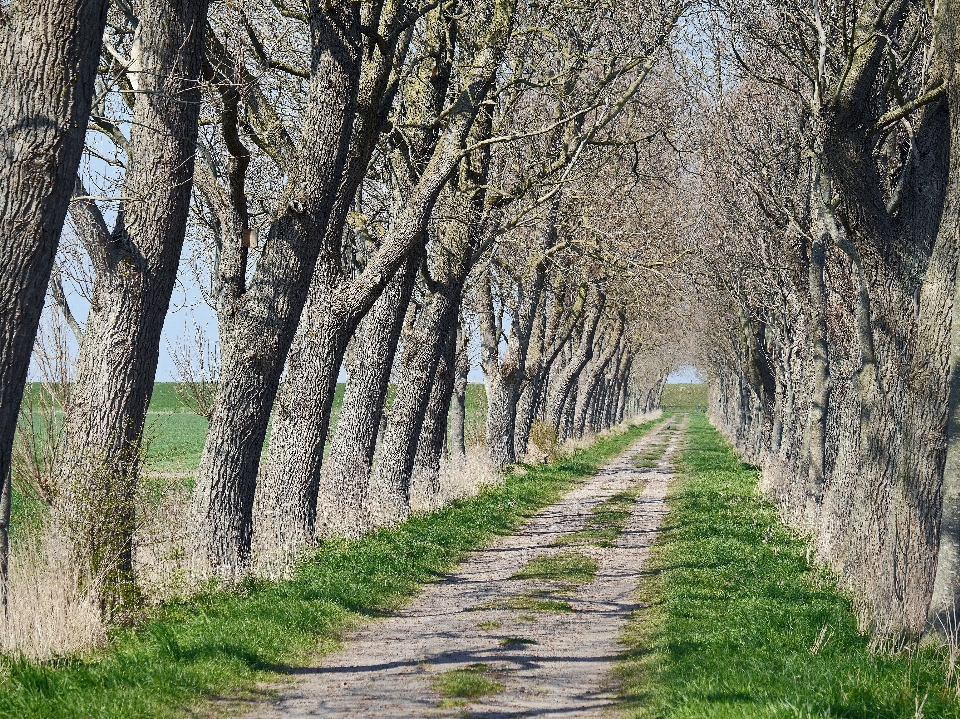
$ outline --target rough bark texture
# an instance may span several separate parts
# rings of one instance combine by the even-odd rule
[[[594,358],[591,362],[588,370],[581,375],[577,403],[574,410],[573,423],[573,434],[578,437],[583,436],[586,430],[594,428],[597,424],[597,404],[604,405],[605,396],[603,384],[604,374],[611,362],[620,351],[623,328],[622,320],[618,318],[605,340],[606,347],[594,352]]]
[[[252,509],[260,457],[285,358],[293,339],[347,159],[356,107],[361,42],[359,3],[335,2],[311,12],[311,75],[308,104],[303,116],[302,141],[295,157],[285,206],[280,209],[269,229],[257,269],[249,285],[230,314],[231,330],[224,347],[218,392],[197,478],[193,506],[197,526],[193,549],[198,568],[232,579],[249,561],[252,530]]]
[[[15,0],[0,12],[0,31],[4,37],[0,49],[0,209],[0,477],[10,472],[11,451],[23,390],[53,262],[72,192],[85,138],[109,2],[105,0],[41,0],[34,2]]]
[[[509,334],[505,353],[501,359],[489,277],[481,278],[477,295],[477,311],[481,332],[481,365],[484,372],[488,398],[488,407],[486,427],[486,445],[495,466],[502,467],[517,460],[516,431],[517,412],[527,372],[527,360],[531,340],[538,317],[544,312],[543,297],[546,284],[546,253],[555,245],[557,238],[557,217],[560,197],[558,193],[549,210],[544,228],[539,237],[534,256],[517,284]]]
[[[931,469],[935,472],[942,461],[942,511],[939,524],[937,564],[928,617],[928,628],[947,635],[955,642],[959,636],[958,615],[960,611],[960,315],[960,303],[957,267],[960,260],[960,29],[958,25],[959,4],[954,0],[944,0],[939,26],[939,44],[943,59],[950,117],[950,139],[949,182],[941,225],[922,296],[920,338],[927,364],[911,384],[915,394],[914,402],[920,416],[913,415],[914,421],[919,421],[918,433],[922,436],[925,430],[945,435],[947,440],[942,456],[934,456]]]
[[[358,91],[357,113],[344,174],[337,192],[304,308],[287,357],[286,380],[277,397],[270,450],[256,490],[256,531],[258,551],[270,556],[290,554],[313,540],[324,453],[337,378],[347,344],[362,318],[404,259],[402,254],[384,267],[381,275],[354,280],[343,271],[342,241],[348,213],[369,164],[382,126],[387,118],[397,92],[397,78],[391,79],[394,59],[405,52],[401,37],[395,35],[395,23],[402,21],[403,3],[395,3],[379,18],[382,35],[395,37],[394,45],[375,43],[363,54],[363,69]],[[344,517],[344,527],[350,527],[357,517]],[[364,18],[363,23],[369,25],[375,19]],[[402,36],[409,44],[409,33]]]
[[[9,561],[10,535],[10,524],[12,500],[12,473],[8,470],[0,490],[0,603],[5,613],[8,600]]]
[[[318,516],[317,535],[337,534],[354,536],[369,526],[368,507],[370,474],[378,435],[386,403],[390,376],[404,320],[417,271],[420,265],[420,252],[415,252],[390,283],[361,324],[355,339],[355,359],[349,371],[347,384],[329,456],[324,466],[316,501]]]
[[[153,390],[163,326],[177,274],[189,211],[200,102],[199,84],[207,0],[152,0],[133,4],[139,21],[140,56],[129,144],[132,159],[123,183],[124,202],[114,228],[109,234],[93,200],[76,199],[73,213],[95,272],[91,307],[83,334],[70,410],[66,420],[66,437],[60,514],[76,557],[103,585],[103,602],[109,606],[123,599],[124,586],[131,587],[135,496],[146,412]],[[77,181],[78,196],[84,192]]]
[[[456,353],[457,327],[450,327],[443,341],[443,348],[434,375],[424,421],[420,431],[410,483],[411,506],[425,508],[437,506],[440,490],[440,463],[445,451],[448,429],[448,418],[453,390]]]
[[[902,28],[904,3],[887,13],[872,3],[858,21],[863,39],[839,88],[821,88],[825,98],[816,109],[809,147],[812,245],[807,264],[786,258],[794,279],[779,277],[783,306],[753,307],[743,338],[735,340],[730,363],[718,373],[718,391],[711,403],[715,416],[748,458],[765,466],[764,486],[791,523],[813,535],[817,552],[862,599],[865,613],[883,632],[921,632],[927,623],[937,557],[950,376],[949,325],[956,280],[955,189],[948,188],[947,177],[956,170],[949,157],[952,115],[946,99],[933,97],[911,115],[911,140],[897,183],[890,179],[889,166],[878,160],[878,119],[873,92],[885,80],[887,44]],[[935,81],[943,63],[935,59],[931,71]],[[936,54],[956,58],[955,47]]]
[[[449,417],[450,431],[450,454],[455,457],[464,457],[466,453],[465,428],[466,416],[466,397],[470,367],[470,362],[468,342],[469,337],[464,326],[463,318],[461,318],[458,334],[457,349],[452,399]]]
[[[397,394],[391,407],[388,424],[381,444],[377,450],[373,474],[374,520],[376,524],[392,524],[403,520],[410,512],[410,483],[421,432],[430,402],[433,380],[450,332],[456,334],[462,285],[467,272],[463,272],[460,281],[440,292],[431,293],[419,313],[411,335],[406,337],[401,362],[401,375],[397,384]]]
[[[547,399],[546,420],[561,432],[567,422],[566,412],[569,399],[580,373],[592,357],[595,334],[601,319],[606,300],[602,293],[597,293],[585,319],[578,342],[565,366],[551,379]]]

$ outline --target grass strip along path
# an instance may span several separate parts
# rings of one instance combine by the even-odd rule
[[[623,434],[599,440],[592,448],[547,466],[529,466],[524,473],[510,473],[502,484],[428,515],[415,517],[395,529],[379,531],[357,541],[325,541],[313,558],[300,565],[294,580],[285,582],[247,581],[236,592],[213,591],[159,608],[137,628],[117,630],[106,647],[91,656],[38,665],[4,658],[0,679],[0,717],[59,719],[178,717],[218,696],[249,697],[259,681],[277,681],[283,669],[335,648],[339,634],[365,617],[377,616],[401,606],[423,583],[440,577],[466,553],[511,532],[536,511],[553,503],[577,481],[595,473],[608,459],[618,455],[655,425],[656,421],[634,427]]]
[[[700,413],[691,416],[687,447],[682,454],[670,499],[671,509],[654,550],[649,577],[640,595],[650,607],[637,612],[625,636],[629,649],[618,668],[627,716],[639,718],[717,718],[844,717],[868,719],[960,716],[956,678],[948,688],[945,651],[930,647],[892,653],[871,651],[869,637],[859,634],[850,600],[837,590],[827,574],[807,563],[807,544],[783,527],[774,508],[758,496],[756,469],[741,463],[729,445]]]

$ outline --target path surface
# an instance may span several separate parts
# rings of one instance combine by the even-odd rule
[[[323,657],[318,666],[296,670],[302,681],[283,690],[280,699],[251,713],[249,717],[313,717],[406,719],[415,717],[462,716],[498,718],[517,717],[597,717],[605,715],[615,696],[610,670],[618,652],[618,635],[634,608],[637,580],[666,510],[665,495],[673,474],[670,462],[683,432],[668,429],[669,422],[663,422],[597,474],[567,494],[562,501],[536,514],[519,532],[469,556],[447,580],[430,585],[398,615],[368,625],[345,639],[343,651]],[[594,580],[559,596],[573,607],[574,612],[540,612],[502,607],[513,597],[531,590],[531,582],[509,578],[535,556],[571,549],[548,546],[562,535],[582,529],[592,507],[618,492],[637,485],[645,487],[619,540],[610,548],[576,547],[601,563]],[[502,692],[470,701],[466,706],[444,706],[432,683],[440,673],[482,662],[505,687]],[[668,440],[667,450],[656,469],[635,469],[630,458],[647,445]],[[516,637],[530,643],[504,643]]]

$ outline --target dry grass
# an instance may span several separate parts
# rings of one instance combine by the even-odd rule
[[[439,478],[439,491],[431,496],[414,494],[411,498],[411,509],[416,512],[432,511],[458,499],[475,496],[485,487],[502,482],[502,477],[490,459],[486,448],[481,446],[469,446],[463,458],[451,457],[441,459]]]
[[[76,563],[69,560],[67,549],[56,533],[43,531],[44,541],[40,542],[34,537],[21,538],[11,545],[6,612],[0,613],[0,651],[7,655],[18,656],[35,661],[43,661],[88,650],[103,642],[106,636],[106,628],[96,601],[96,582],[83,581]]]
[[[138,509],[138,521],[134,542],[134,569],[138,585],[146,602],[156,604],[168,599],[189,595],[208,573],[196,571],[189,561],[189,542],[191,534],[191,496],[189,490],[180,483],[171,485],[167,484],[150,496],[143,498]]]

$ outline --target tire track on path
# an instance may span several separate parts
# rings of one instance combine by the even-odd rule
[[[520,531],[470,555],[449,577],[428,587],[395,616],[369,624],[346,637],[342,651],[322,657],[317,666],[296,669],[300,682],[282,689],[280,698],[251,712],[248,716],[291,719],[297,717],[381,717],[385,719],[444,716],[509,717],[594,717],[603,716],[616,698],[610,672],[619,650],[618,635],[637,604],[635,596],[637,581],[666,510],[665,494],[673,477],[671,459],[679,445],[687,422],[664,421],[589,479],[574,488],[561,501],[536,514]],[[533,557],[571,551],[571,547],[550,546],[561,537],[583,529],[592,509],[621,491],[643,487],[624,529],[612,547],[575,547],[598,561],[599,568],[592,582],[581,587],[553,587],[552,597],[568,603],[573,611],[537,612],[510,604],[545,585],[512,578]],[[479,664],[487,666],[486,675],[502,684],[502,691],[462,703],[444,701],[432,685],[442,673]],[[637,469],[631,456],[663,440],[668,446],[655,468]]]

